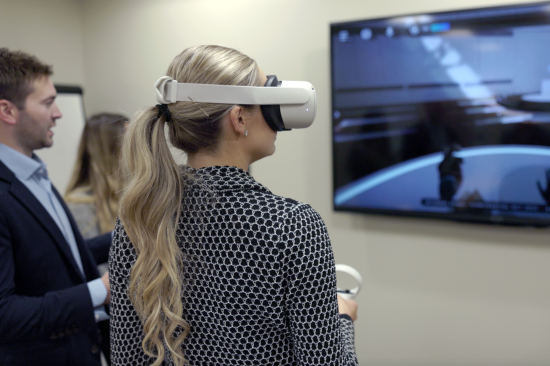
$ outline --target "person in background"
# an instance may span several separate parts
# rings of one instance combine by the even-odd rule
[[[100,366],[100,350],[109,360],[109,328],[106,304],[110,303],[110,289],[107,275],[99,276],[96,263],[107,258],[111,240],[111,233],[85,241],[63,200],[48,178],[47,166],[33,151],[52,146],[55,123],[62,115],[56,104],[56,90],[50,78],[52,69],[31,55],[0,48],[0,365],[73,365]]]
[[[337,296],[334,259],[326,227],[321,217],[309,205],[275,195],[246,172],[250,164],[274,153],[276,134],[266,123],[259,106],[196,103],[192,100],[144,108],[133,117],[124,138],[121,161],[126,183],[120,203],[120,220],[116,226],[109,259],[109,269],[112,295],[111,316],[111,349],[113,365],[185,365],[297,365],[358,365],[355,351],[353,321],[356,317],[357,303]],[[236,50],[219,46],[197,46],[185,50],[173,60],[167,71],[169,77],[183,83],[263,86],[267,79],[254,60]],[[172,145],[188,154],[187,166],[179,167],[172,157],[166,140],[165,129]]]
[[[122,188],[122,179],[119,169],[119,154],[122,137],[128,122],[128,118],[118,114],[101,113],[92,116],[86,122],[80,141],[75,164],[69,184],[66,190],[64,198],[75,219],[83,237],[88,238],[113,231],[118,213],[118,195]]]

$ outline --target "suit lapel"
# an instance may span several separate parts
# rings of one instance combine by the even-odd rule
[[[85,279],[79,269],[68,244],[59,228],[48,212],[24,184],[20,182],[10,170],[0,161],[0,178],[10,183],[11,183],[10,194],[24,206],[27,210],[41,225],[44,229],[51,237],[61,253],[62,253],[70,264],[76,275],[85,282]]]

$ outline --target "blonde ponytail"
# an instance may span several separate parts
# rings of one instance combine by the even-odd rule
[[[125,137],[122,152],[123,171],[128,183],[120,202],[120,217],[128,236],[135,248],[137,255],[137,260],[132,269],[129,292],[135,308],[143,323],[144,332],[143,349],[149,356],[157,358],[154,365],[160,365],[165,358],[163,340],[167,346],[176,365],[183,365],[185,361],[181,345],[189,332],[189,325],[182,317],[183,308],[181,294],[183,285],[181,279],[182,255],[176,241],[176,226],[180,216],[184,187],[181,171],[173,159],[166,141],[164,131],[164,117],[157,119],[156,108],[149,108],[139,113],[130,125]],[[183,331],[177,338],[172,337],[179,326]]]

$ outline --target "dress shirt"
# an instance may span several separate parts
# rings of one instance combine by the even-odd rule
[[[80,254],[76,242],[74,234],[67,215],[61,204],[53,192],[51,186],[51,182],[48,177],[47,172],[46,165],[39,157],[34,154],[31,158],[5,145],[0,143],[0,160],[13,172],[17,179],[26,186],[48,212],[59,228],[67,242],[73,255],[79,269],[84,275]],[[87,283],[94,308],[95,317],[96,321],[104,320],[108,319],[103,303],[107,295],[107,290],[100,278]]]

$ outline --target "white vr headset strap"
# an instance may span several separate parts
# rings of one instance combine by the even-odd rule
[[[157,102],[163,104],[168,104],[180,101],[188,101],[209,103],[230,104],[261,105],[273,105],[296,104],[300,105],[308,102],[310,98],[308,91],[301,87],[268,87],[240,86],[205,84],[180,83],[167,76],[159,78],[155,85],[155,94]]]

